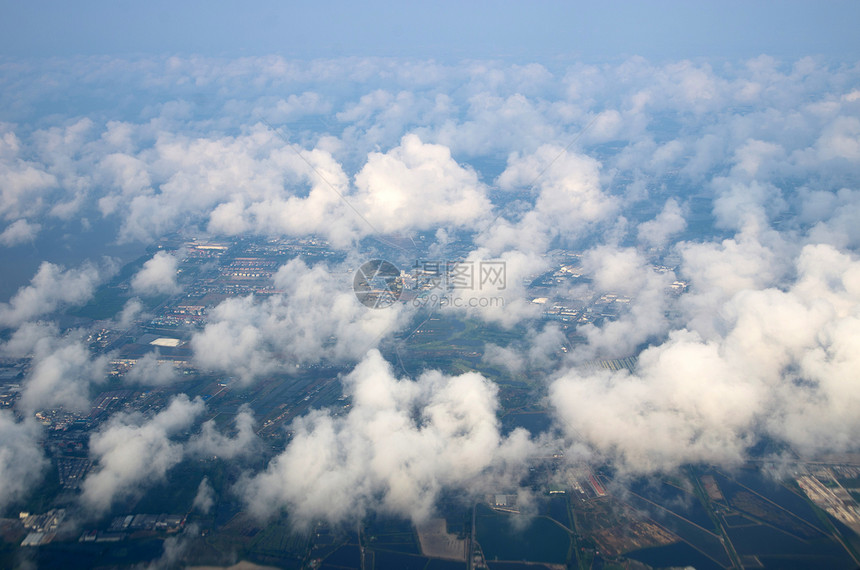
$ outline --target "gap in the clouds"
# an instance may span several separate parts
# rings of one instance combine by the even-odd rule
[[[105,257],[112,258],[121,266],[144,253],[146,246],[139,243],[117,244],[116,238],[120,225],[117,219],[104,220],[97,217],[75,218],[68,221],[48,220],[43,222],[44,227],[33,241],[10,247],[0,247],[0,264],[3,268],[0,278],[0,302],[6,302],[23,286],[27,284],[36,272],[41,263],[47,261],[69,269],[80,265],[86,261],[97,261]]]

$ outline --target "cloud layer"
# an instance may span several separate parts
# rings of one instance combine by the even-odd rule
[[[584,441],[633,473],[670,470],[690,461],[735,466],[747,458],[748,449],[763,437],[771,437],[804,454],[851,451],[857,447],[853,438],[860,426],[852,408],[859,403],[860,383],[848,370],[858,364],[857,335],[860,325],[860,262],[825,245],[804,247],[795,261],[797,277],[787,289],[740,289],[717,308],[722,333],[704,335],[687,328],[672,331],[666,341],[642,352],[635,372],[586,372],[575,369],[563,373],[551,386],[551,401],[571,440]]]
[[[831,64],[810,57],[784,63],[768,56],[738,62],[672,61],[657,64],[635,56],[613,64],[525,65],[480,61],[446,65],[431,61],[358,59],[299,62],[273,56],[224,60],[194,57],[18,62],[1,69],[0,122],[0,248],[11,255],[42,251],[48,241],[72,231],[103,231],[107,241],[146,244],[168,235],[239,236],[317,236],[346,261],[325,263],[288,260],[277,270],[269,293],[227,299],[208,309],[204,328],[190,333],[193,364],[207,372],[235,377],[243,385],[320,362],[356,367],[342,380],[353,406],[341,415],[323,410],[295,420],[291,442],[259,472],[249,472],[236,490],[252,511],[263,516],[284,508],[299,520],[350,521],[373,507],[419,520],[431,515],[435,499],[448,488],[477,492],[493,485],[515,485],[539,446],[522,432],[500,435],[497,387],[483,376],[428,370],[414,379],[399,378],[375,349],[405,330],[417,310],[402,303],[376,312],[361,305],[350,290],[353,271],[389,240],[411,238],[438,259],[504,260],[508,280],[503,291],[447,291],[462,304],[431,309],[530,333],[508,344],[496,339],[484,347],[484,361],[547,388],[556,429],[571,457],[611,461],[624,473],[650,473],[696,462],[736,465],[749,457],[749,448],[766,437],[804,454],[856,450],[860,321],[860,187],[860,101],[857,63]],[[0,413],[0,454],[6,454],[0,508],[26,495],[26,474],[40,474],[46,462],[31,415],[47,406],[86,410],[92,387],[105,379],[107,356],[92,352],[78,332],[38,320],[87,301],[114,270],[110,260],[65,267],[46,261],[0,308],[4,356],[30,359],[15,410],[27,418]],[[239,458],[256,444],[253,414],[243,408],[230,438],[205,421],[203,403],[180,395],[154,417],[118,413],[92,437],[90,450],[97,466],[84,483],[83,504],[97,513],[163,477],[185,457]],[[179,294],[181,255],[159,250],[130,281],[132,295]],[[568,301],[581,310],[607,294],[615,311],[588,324],[544,322],[546,303],[533,303],[528,289],[539,278],[547,306]],[[131,382],[172,386],[176,371],[148,355],[126,377]],[[596,371],[593,360],[639,356],[632,370]],[[59,99],[80,101],[81,108],[63,116],[42,114]],[[143,309],[134,299],[115,318],[127,328]],[[199,486],[198,509],[209,510],[214,492],[207,483]]]

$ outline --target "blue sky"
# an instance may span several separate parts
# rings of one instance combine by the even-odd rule
[[[143,3],[122,1],[67,2],[51,0],[47,1],[0,3],[0,54],[38,57],[86,54],[198,54],[212,56],[256,55],[273,53],[300,58],[355,56],[400,56],[443,59],[498,58],[517,60],[607,60],[638,54],[654,60],[690,58],[748,58],[764,53],[788,59],[819,54],[830,60],[855,60],[860,53],[855,24],[860,20],[860,2],[686,2],[670,0],[651,2],[543,2],[535,3],[442,1],[417,5],[389,1],[296,3],[267,1],[248,4],[230,1],[174,3],[161,0]]]

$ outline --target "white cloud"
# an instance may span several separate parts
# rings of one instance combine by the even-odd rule
[[[30,285],[20,288],[8,303],[0,303],[0,326],[13,327],[25,321],[53,311],[63,305],[81,305],[88,301],[102,277],[101,272],[93,264],[85,263],[79,268],[65,269],[60,266],[47,262],[42,262],[37,272],[31,280]]]
[[[570,440],[590,443],[603,457],[614,459],[621,470],[648,472],[672,469],[689,462],[735,465],[746,459],[748,448],[764,435],[774,437],[806,455],[853,449],[860,424],[853,410],[860,402],[860,385],[850,370],[857,365],[860,291],[860,262],[825,245],[806,246],[796,260],[797,277],[786,290],[756,287],[739,290],[717,309],[723,333],[708,340],[689,330],[674,330],[667,341],[641,353],[635,372],[593,372],[569,370],[550,386],[551,398]]]
[[[89,409],[90,395],[90,385],[105,382],[108,360],[106,355],[92,356],[79,333],[73,330],[62,337],[54,324],[24,323],[2,347],[2,353],[15,357],[31,357],[31,364],[22,387],[20,406],[29,414],[41,409],[59,407],[81,411]]]
[[[174,294],[181,290],[177,280],[177,269],[179,261],[178,255],[163,251],[159,251],[152,258],[145,262],[141,270],[136,273],[131,280],[131,285],[134,292],[141,295]]]
[[[214,494],[214,490],[209,482],[208,477],[204,477],[198,487],[198,490],[193,502],[193,508],[205,515],[209,513],[215,501]]]
[[[293,437],[285,450],[264,471],[241,482],[238,488],[252,513],[266,517],[285,507],[298,525],[321,519],[337,522],[359,519],[369,508],[421,521],[432,515],[440,491],[450,487],[474,493],[498,486],[503,481],[514,484],[534,446],[520,430],[507,437],[500,436],[497,414],[496,386],[475,372],[452,377],[430,370],[416,380],[398,379],[377,351],[371,351],[344,381],[346,392],[352,396],[352,407],[344,417],[334,417],[320,410],[298,420],[292,425]]]
[[[504,347],[491,343],[485,345],[482,358],[483,362],[496,366],[502,366],[509,372],[513,374],[519,374],[524,370],[526,363],[525,359],[518,350],[508,347]]]
[[[105,512],[120,497],[138,494],[146,487],[163,480],[168,470],[180,462],[183,456],[183,445],[170,439],[191,426],[205,408],[201,399],[190,400],[184,395],[179,395],[172,400],[169,406],[148,420],[139,414],[116,414],[96,433],[90,437],[90,454],[97,466],[83,481],[80,500],[85,507],[98,514]]]
[[[161,360],[158,351],[148,353],[139,358],[129,371],[124,375],[123,380],[128,383],[152,386],[168,385],[174,383],[179,377],[179,372],[173,362],[168,360]]]
[[[215,456],[228,460],[236,457],[259,453],[261,443],[257,438],[254,428],[256,423],[253,413],[249,406],[243,405],[239,410],[234,419],[236,433],[231,437],[224,435],[216,429],[214,420],[210,420],[203,423],[200,433],[196,435],[188,442],[186,450],[189,454],[207,457]]]
[[[212,310],[204,330],[194,335],[191,341],[195,360],[203,369],[220,370],[239,376],[245,383],[265,374],[294,370],[295,366],[316,363],[322,360],[341,361],[357,358],[403,324],[406,318],[404,307],[397,304],[382,310],[369,309],[358,302],[352,289],[352,272],[347,273],[343,267],[328,268],[321,264],[309,267],[300,259],[295,259],[280,267],[274,278],[275,286],[283,292],[261,299],[250,297],[227,299]]]
[[[620,306],[618,318],[609,320],[600,326],[588,324],[577,330],[588,339],[587,345],[577,348],[575,355],[579,358],[593,359],[597,357],[608,358],[626,357],[634,353],[639,345],[660,340],[669,331],[670,323],[666,316],[670,303],[670,297],[667,291],[675,279],[674,272],[657,273],[636,250],[629,248],[620,249],[609,246],[600,246],[585,253],[582,262],[583,270],[592,277],[596,294],[613,293],[629,299],[628,303],[615,303],[616,308]]]
[[[7,227],[0,235],[0,243],[8,247],[27,242],[32,242],[41,229],[41,225],[37,223],[33,224],[29,223],[26,219],[18,219]]]
[[[761,233],[752,224],[730,239],[726,239],[719,243],[713,242],[696,243],[686,242],[676,245],[681,257],[680,276],[689,281],[690,291],[679,300],[679,306],[683,311],[687,326],[707,338],[711,338],[719,329],[720,308],[727,300],[740,291],[761,289],[777,286],[791,270],[791,257],[794,251],[792,245],[785,242],[781,235],[771,232]]]
[[[469,265],[473,274],[470,280],[466,281],[467,286],[459,286],[449,291],[436,291],[437,297],[444,298],[441,308],[445,310],[477,316],[486,321],[493,322],[509,327],[538,316],[540,311],[527,295],[526,284],[547,269],[548,263],[547,259],[533,253],[525,253],[515,250],[506,251],[500,255],[493,255],[485,248],[478,248],[467,255],[464,262]]]
[[[574,358],[625,356],[651,341],[635,374],[564,372],[555,385],[560,410],[598,450],[630,468],[657,469],[693,460],[736,462],[761,431],[803,448],[845,448],[858,427],[847,411],[855,405],[856,251],[860,242],[858,176],[857,68],[828,67],[810,59],[785,64],[766,57],[712,67],[704,62],[650,63],[641,58],[597,66],[578,63],[560,71],[488,61],[450,65],[408,60],[354,59],[297,62],[274,56],[224,60],[201,58],[84,59],[24,65],[3,70],[23,88],[7,97],[16,125],[0,125],[0,242],[10,246],[32,240],[38,231],[84,215],[99,230],[100,215],[120,227],[118,240],[145,240],[195,226],[226,235],[319,235],[353,254],[361,239],[375,232],[360,216],[381,232],[437,231],[437,253],[458,245],[455,229],[479,232],[469,260],[503,259],[509,272],[503,307],[466,307],[465,314],[508,326],[519,324],[537,332],[535,340],[486,349],[486,360],[519,371],[552,369],[563,334],[559,328],[535,326],[541,307],[529,302],[523,282],[550,268],[549,249],[589,249],[582,262],[594,281],[590,293],[611,288],[632,298],[617,320],[577,330],[588,342],[575,350]],[[279,270],[273,296],[227,300],[210,312],[208,325],[191,340],[197,365],[250,380],[320,361],[351,362],[408,322],[409,308],[368,311],[351,294],[352,262],[329,269],[293,261]],[[4,353],[34,355],[22,407],[59,404],[82,407],[103,366],[76,338],[30,320],[88,299],[105,272],[90,265],[68,270],[47,263],[0,311],[0,325],[18,329],[3,347]],[[320,476],[353,483],[366,504],[384,487],[390,509],[419,516],[430,502],[439,473],[368,467],[347,448],[353,437],[367,451],[380,438],[361,422],[372,422],[363,404],[347,419],[318,414],[301,421],[298,442],[247,487],[259,484],[257,497],[339,517],[324,497],[268,489],[266,482],[301,480],[289,462],[305,456],[317,458]],[[402,437],[434,458],[430,435],[400,412],[407,404],[428,407],[432,390],[453,392],[453,379],[419,380],[421,397],[398,385],[390,373],[377,375],[381,394],[400,394],[383,412],[407,427]],[[176,292],[176,259],[162,252],[134,279],[138,291]],[[73,100],[82,93],[103,107],[98,117],[31,117],[53,99]],[[251,417],[243,416],[232,437],[205,426],[195,446],[231,454],[247,438]],[[652,272],[647,247],[681,255],[677,274]],[[168,383],[173,375],[149,356],[128,377]],[[402,507],[397,492],[417,481],[431,481],[412,511]],[[673,277],[689,280],[689,290],[673,302],[663,293]],[[633,226],[644,199],[664,207],[655,218]],[[128,327],[141,310],[133,300],[116,319]],[[692,242],[673,244],[688,221],[695,236]],[[487,300],[491,293],[458,291],[453,298]],[[283,137],[257,120],[286,122]],[[331,444],[332,456],[322,456],[315,443]],[[371,382],[356,372],[354,389]],[[398,458],[413,459],[392,440]]]
[[[480,243],[498,252],[508,247],[540,252],[546,251],[553,237],[560,237],[569,244],[595,230],[596,225],[606,220],[617,211],[618,203],[602,191],[599,174],[600,164],[592,158],[571,153],[564,149],[551,145],[543,145],[533,154],[524,156],[514,151],[508,159],[508,165],[497,181],[500,187],[507,191],[528,194],[535,190],[534,207],[525,213],[515,225],[503,220],[494,224],[479,239]]]
[[[838,117],[827,129],[822,135],[817,144],[821,158],[825,160],[838,159],[845,159],[856,163],[860,158],[860,121],[855,117]]]
[[[114,317],[117,322],[117,326],[122,329],[127,329],[134,321],[136,319],[140,317],[143,311],[143,305],[139,298],[132,298],[127,301],[120,312]]]
[[[354,198],[371,225],[383,234],[442,227],[473,229],[490,212],[490,203],[474,171],[458,164],[452,157],[449,149],[441,145],[425,144],[415,135],[405,135],[399,146],[384,154],[371,152],[365,165],[354,180],[358,190]]]
[[[643,245],[658,248],[666,246],[670,238],[682,231],[686,228],[686,222],[682,209],[674,198],[670,198],[665,204],[661,212],[653,219],[639,225],[638,230],[638,239]]]
[[[7,410],[0,410],[0,512],[4,512],[11,503],[24,499],[31,490],[40,482],[45,470],[50,465],[41,448],[41,428],[34,420],[28,419],[21,421],[16,420],[12,412]]]
[[[15,133],[6,130],[6,125],[0,125],[0,162],[0,212],[0,216],[7,219],[20,217],[26,215],[36,215],[42,213],[46,200],[51,192],[57,185],[57,179],[37,163],[21,158],[23,143]]]
[[[694,333],[675,332],[667,343],[640,355],[640,372],[636,375],[605,371],[589,374],[570,371],[552,384],[549,395],[561,419],[560,423],[570,437],[593,445],[599,453],[616,461],[619,469],[646,472],[669,470],[688,462],[704,462],[731,465],[741,461],[746,446],[752,443],[749,429],[756,410],[757,391],[744,378],[721,360],[715,345],[702,342]]]

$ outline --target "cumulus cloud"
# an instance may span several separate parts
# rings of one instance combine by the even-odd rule
[[[378,232],[391,233],[445,227],[473,229],[481,219],[489,213],[490,203],[485,194],[485,190],[474,171],[457,163],[452,157],[449,149],[443,145],[423,143],[418,136],[410,134],[403,137],[400,145],[387,153],[371,153],[361,171],[356,175],[355,182],[358,189],[354,199],[361,205],[364,216]]]
[[[141,295],[176,294],[180,289],[177,280],[177,267],[180,260],[177,255],[164,251],[159,251],[152,258],[145,262],[141,270],[134,275],[131,281],[131,286],[134,292]]]
[[[78,340],[64,339],[56,342],[41,343],[37,347],[33,366],[25,381],[20,404],[27,410],[34,410],[59,406],[75,410],[86,410],[89,406],[89,389],[91,385],[103,382],[106,376],[107,356],[100,356],[93,358],[86,346]]]
[[[115,500],[121,497],[140,493],[143,488],[163,480],[168,470],[181,461],[184,452],[183,445],[172,438],[190,427],[205,407],[201,399],[191,400],[183,394],[174,398],[167,408],[148,419],[139,414],[116,414],[96,433],[90,437],[90,455],[97,467],[83,480],[81,503],[92,512],[100,514],[109,509]]]
[[[139,358],[129,371],[124,376],[124,381],[133,384],[148,385],[152,386],[167,385],[171,384],[179,378],[179,372],[172,361],[161,360],[158,351],[148,353]]]
[[[247,382],[265,374],[288,371],[296,366],[327,360],[341,361],[358,357],[404,323],[407,314],[400,304],[383,310],[371,310],[358,302],[352,289],[352,274],[340,269],[328,268],[321,264],[309,267],[300,259],[294,259],[279,268],[274,278],[275,285],[282,292],[262,299],[251,296],[226,300],[212,310],[204,330],[194,335],[191,340],[195,361],[203,368],[228,372]]]
[[[327,149],[317,148],[308,151],[292,148],[289,142],[270,132],[266,134],[269,146],[276,145],[262,164],[253,162],[245,167],[251,173],[252,169],[260,170],[257,182],[261,187],[239,192],[232,186],[229,193],[221,196],[209,216],[208,231],[234,236],[248,231],[264,235],[299,235],[316,234],[324,236],[338,247],[347,247],[362,235],[370,231],[352,205],[353,200],[349,196],[348,178],[340,164]],[[255,139],[252,144],[261,144]]]
[[[467,255],[463,263],[473,275],[465,281],[455,277],[448,280],[455,286],[448,291],[437,291],[438,303],[442,310],[475,316],[489,322],[493,322],[508,327],[535,317],[539,314],[539,308],[531,302],[526,291],[526,284],[547,269],[547,260],[541,256],[516,250],[509,250],[495,257],[487,248],[478,248]],[[434,299],[432,293],[428,299]],[[432,303],[427,304],[436,309]],[[423,298],[418,300],[424,302]]]
[[[569,343],[560,327],[553,323],[545,323],[542,328],[535,326],[529,326],[523,337],[504,347],[490,343],[486,343],[482,360],[489,364],[503,367],[513,374],[518,375],[527,369],[533,371],[543,371],[550,370],[558,364],[559,357],[567,348]]]
[[[716,242],[706,242],[700,243],[684,242],[676,246],[681,258],[679,273],[690,282],[690,291],[679,300],[687,326],[707,338],[720,333],[719,309],[727,300],[740,291],[750,289],[755,290],[777,286],[792,270],[792,257],[795,248],[780,235],[771,231],[761,231],[752,224],[731,238]]]
[[[842,188],[835,192],[831,192],[822,190],[805,192],[801,198],[801,218],[811,225],[808,235],[809,243],[825,243],[833,245],[841,249],[856,251],[860,244],[860,226],[856,222],[860,214],[860,190]]]
[[[637,473],[669,470],[691,461],[735,465],[746,459],[748,448],[766,434],[806,454],[852,450],[856,445],[852,437],[860,427],[855,413],[848,411],[860,402],[856,376],[846,373],[857,359],[858,303],[860,296],[860,262],[826,245],[806,246],[795,261],[797,277],[786,290],[763,288],[741,289],[723,303],[719,311],[724,334],[707,339],[685,328],[671,333],[667,341],[641,353],[635,372],[569,370],[550,386],[551,400],[570,438],[588,443],[623,468]]]
[[[251,476],[237,487],[252,513],[265,517],[285,508],[299,525],[322,519],[337,523],[359,519],[369,508],[421,521],[434,513],[434,504],[443,488],[463,489],[474,494],[502,483],[515,483],[534,445],[522,430],[505,437],[500,434],[496,412],[498,405],[495,385],[474,372],[452,377],[431,370],[416,380],[399,379],[375,349],[344,380],[345,391],[352,397],[352,407],[345,416],[335,417],[321,410],[299,419],[292,425],[293,437],[285,450],[271,462],[264,472]]]
[[[208,477],[204,477],[201,481],[193,502],[192,507],[204,515],[209,513],[215,501],[214,490],[209,481]]]
[[[667,245],[671,237],[686,229],[686,221],[683,214],[682,208],[674,198],[670,198],[665,204],[662,210],[654,219],[643,223],[638,226],[638,237],[639,243],[650,247],[661,248]]]
[[[45,199],[58,183],[56,177],[46,171],[42,165],[21,157],[24,143],[14,132],[9,132],[7,125],[0,125],[0,173],[0,216],[7,219],[43,213]]]
[[[575,355],[580,358],[617,358],[634,354],[638,345],[650,341],[658,340],[669,330],[670,322],[665,316],[670,304],[669,289],[676,277],[672,271],[656,272],[641,254],[632,248],[617,248],[610,246],[600,246],[583,254],[582,269],[592,277],[595,295],[610,294],[622,297],[611,301],[619,313],[617,318],[608,320],[599,326],[589,323],[578,330],[587,338],[588,344],[575,350]]]
[[[188,562],[192,561],[191,556],[192,549],[196,540],[200,540],[200,527],[195,523],[191,523],[178,535],[171,536],[165,539],[163,543],[163,550],[162,555],[145,566],[145,570],[162,570],[166,568],[171,569],[186,566]]]
[[[115,317],[118,327],[125,329],[132,325],[135,319],[139,318],[143,311],[143,305],[139,298],[132,298],[127,301],[120,312]]]
[[[646,473],[673,469],[686,462],[736,464],[741,461],[746,447],[752,443],[750,429],[756,406],[753,399],[758,393],[742,377],[720,360],[717,347],[703,342],[694,333],[677,333],[671,335],[670,341],[641,355],[637,374],[603,371],[590,374],[571,370],[551,385],[550,398],[569,436],[590,443],[596,451],[615,461],[620,469]]]
[[[497,180],[500,187],[506,191],[538,192],[534,199],[534,206],[527,211],[515,225],[504,220],[492,226],[478,239],[481,244],[497,251],[508,248],[520,248],[530,251],[545,252],[554,237],[562,237],[568,245],[595,229],[595,225],[609,218],[617,209],[617,203],[602,190],[599,176],[600,165],[595,159],[574,153],[553,145],[542,145],[535,153],[526,155],[515,152],[509,156],[507,167]]]
[[[256,422],[250,406],[244,404],[239,410],[234,419],[236,433],[232,437],[225,435],[217,430],[214,420],[204,422],[199,433],[194,436],[188,443],[187,452],[193,455],[209,457],[213,456],[225,459],[232,459],[239,456],[256,453],[259,449],[260,443],[254,430]]]
[[[40,482],[45,468],[50,465],[41,448],[41,428],[34,420],[17,421],[10,410],[0,410],[0,512],[4,512],[11,503],[21,500]]]
[[[105,355],[93,356],[78,332],[73,330],[62,336],[54,324],[24,323],[2,347],[2,353],[16,357],[31,357],[31,364],[22,388],[20,404],[27,413],[32,413],[40,409],[59,407],[81,411],[88,409],[90,400],[89,391],[91,385],[103,382],[106,378],[108,359]]]
[[[484,348],[484,352],[482,356],[482,361],[491,365],[504,367],[508,372],[515,374],[519,374],[525,369],[526,361],[520,351],[514,348],[501,346],[491,343],[487,343]]]
[[[30,223],[25,219],[18,219],[7,227],[0,235],[0,243],[8,247],[24,243],[33,241],[41,228],[41,225],[37,223]]]
[[[12,222],[27,216],[32,225],[40,213],[65,218],[90,205],[121,222],[121,239],[148,240],[193,222],[203,222],[214,233],[321,234],[344,248],[368,231],[361,220],[337,195],[351,196],[363,215],[378,215],[375,226],[393,231],[419,229],[437,218],[461,228],[488,211],[488,193],[456,157],[499,159],[509,155],[510,174],[498,179],[502,188],[525,173],[518,185],[531,183],[535,173],[560,154],[566,143],[581,133],[586,152],[600,155],[602,173],[636,178],[641,184],[663,183],[648,177],[680,172],[682,182],[701,183],[709,173],[729,177],[741,196],[741,186],[787,175],[807,178],[827,162],[833,171],[857,175],[851,161],[857,141],[856,99],[849,87],[855,70],[828,67],[807,58],[789,66],[767,57],[714,68],[704,62],[681,61],[655,64],[638,57],[605,67],[578,63],[556,73],[542,66],[483,62],[443,65],[434,62],[369,60],[305,63],[267,57],[229,61],[176,57],[120,61],[111,67],[90,58],[67,64],[44,64],[40,72],[8,70],[33,92],[21,96],[48,102],[52,94],[85,91],[113,111],[103,126],[85,117],[25,134],[3,124],[0,163],[6,221]],[[603,217],[602,210],[620,206],[573,184],[569,173],[548,173],[543,188],[549,209],[561,207],[561,231],[583,231],[576,223]],[[146,120],[132,123],[114,99],[120,92],[147,107]],[[258,120],[290,121],[290,132],[282,136]],[[192,82],[201,90],[192,104],[183,88]],[[619,153],[607,153],[597,145],[608,142],[622,147]],[[384,216],[388,208],[403,210],[406,216]],[[295,124],[300,117],[313,117],[319,124]],[[459,197],[449,189],[454,183],[466,190]],[[301,156],[284,139],[301,144]],[[425,212],[413,207],[417,194]],[[357,173],[354,190],[349,184],[351,173]]]
[[[86,263],[80,267],[67,270],[60,266],[47,262],[42,262],[37,272],[31,280],[30,285],[20,288],[8,303],[0,303],[0,326],[15,327],[26,321],[53,311],[64,305],[80,305],[89,300],[102,277],[100,270],[92,264]]]

